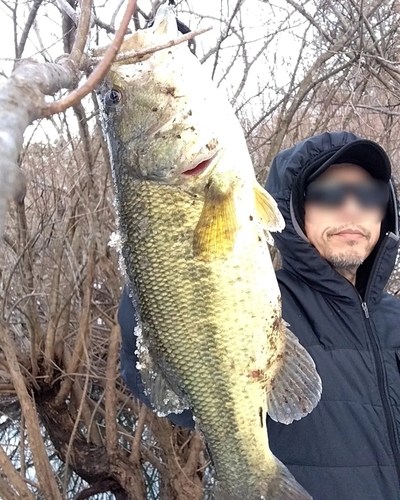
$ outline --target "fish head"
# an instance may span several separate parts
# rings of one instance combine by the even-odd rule
[[[144,56],[138,63],[126,60],[112,64],[107,81],[101,92],[103,122],[111,154],[114,169],[122,169],[135,178],[169,184],[204,183],[211,172],[225,155],[228,149],[238,161],[236,145],[241,142],[244,155],[248,155],[242,129],[227,99],[218,89],[198,60],[191,52],[185,42]],[[153,26],[137,32],[123,44],[122,51],[144,50],[165,44],[179,37],[175,15],[170,6],[162,4],[157,12]]]

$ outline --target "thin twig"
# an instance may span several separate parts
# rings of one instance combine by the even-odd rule
[[[178,468],[185,478],[191,485],[200,490],[202,487],[194,483],[193,479],[189,477],[188,472],[186,469],[186,466],[182,467],[178,458],[175,447],[173,441],[173,437],[171,433],[170,438],[170,445],[174,456],[175,462]],[[198,451],[197,448],[193,451],[197,452],[197,460],[199,457],[199,449]],[[194,454],[196,453],[192,453],[190,466],[192,466],[192,462]],[[197,467],[196,465],[196,469],[197,471]],[[192,476],[193,478],[193,473]]]
[[[20,465],[20,473],[22,477],[25,477],[26,469],[25,448],[25,419],[23,415],[21,415],[20,426],[19,425],[20,431],[19,430],[20,438],[20,460],[21,464]]]
[[[52,376],[54,364],[54,349],[58,322],[57,324],[58,315],[59,295],[61,271],[64,248],[64,240],[60,239],[55,245],[54,258],[53,273],[51,287],[49,295],[49,301],[48,323],[45,338],[45,371],[49,382]],[[68,219],[66,224],[63,225],[68,227]]]
[[[116,367],[118,358],[119,348],[120,332],[118,324],[115,324],[111,331],[110,340],[108,348],[106,375],[105,400],[105,406],[106,444],[107,452],[110,454],[114,454],[118,448],[116,425],[117,417],[117,401],[115,391],[115,384],[117,373]]]
[[[85,382],[80,403],[71,434],[69,440],[66,453],[65,460],[65,471],[63,483],[63,489],[65,492],[67,491],[68,473],[71,451],[73,446],[74,440],[77,434],[78,427],[80,422],[82,412],[84,405],[85,400],[85,396],[87,392],[89,384],[89,378],[90,377],[86,376]],[[85,345],[84,347],[85,352],[87,359],[88,357],[87,349]]]
[[[78,25],[79,20],[79,16],[69,3],[65,0],[57,0],[57,2],[61,11],[65,13],[75,24],[76,25]]]
[[[91,442],[96,442],[93,434],[94,433],[100,437],[100,441],[102,445],[104,445],[104,441],[101,436],[96,425],[94,427],[93,423],[95,419],[103,401],[104,396],[104,392],[102,392],[98,400],[94,406],[94,402],[88,396],[88,401],[92,406],[91,417],[88,422],[87,427],[87,442],[93,441]]]
[[[214,78],[218,63],[220,53],[222,44],[229,36],[229,33],[234,19],[240,10],[244,0],[238,0],[227,23],[227,25],[224,31],[219,38],[217,42],[216,51],[215,49],[216,54],[215,56],[213,68],[211,76],[212,80]]]
[[[19,497],[25,500],[34,500],[34,496],[28,489],[24,480],[21,476],[16,470],[11,461],[1,446],[0,447],[0,469],[8,479],[18,493]]]
[[[27,309],[29,317],[30,327],[30,352],[32,368],[32,374],[35,378],[38,372],[37,353],[38,346],[43,336],[43,331],[41,325],[37,308],[37,303],[35,299],[32,295],[35,291],[34,273],[33,264],[33,244],[27,244],[30,242],[28,225],[25,208],[25,203],[23,202],[17,206],[18,220],[22,244],[25,250],[22,262],[23,266],[24,286],[30,297],[27,304]]]
[[[54,500],[62,500],[46,451],[41,432],[37,414],[33,400],[29,395],[25,383],[25,379],[22,374],[17,358],[15,347],[10,335],[8,327],[4,321],[0,319],[0,341],[7,360],[10,374],[25,418],[28,437],[33,460],[35,467],[41,490],[46,498]]]
[[[83,295],[83,305],[80,317],[79,327],[79,331],[76,342],[71,361],[68,365],[67,369],[68,373],[76,372],[81,360],[84,350],[84,346],[88,340],[90,328],[90,319],[91,305],[95,268],[94,243],[93,240],[89,249],[89,254],[87,268],[87,274],[85,279]],[[54,402],[56,406],[63,404],[71,389],[74,379],[71,377],[67,377],[62,383]]]
[[[192,437],[190,445],[190,449],[189,456],[185,465],[184,468],[185,473],[190,477],[194,475],[197,469],[199,458],[200,453],[204,450],[204,444],[200,434],[198,431],[194,431]]]
[[[139,62],[141,60],[146,56],[150,55],[158,51],[163,50],[182,43],[190,40],[197,36],[202,34],[212,29],[212,27],[208,27],[198,30],[192,31],[176,39],[170,41],[164,44],[151,47],[137,51],[136,50],[132,50],[121,53],[116,56],[114,62],[119,62],[127,60],[131,63]],[[95,64],[100,61],[101,61],[102,57],[97,57],[95,56],[91,58],[91,63]],[[103,51],[104,49],[98,49],[92,52],[95,54]]]
[[[115,28],[115,23],[116,17],[123,4],[125,0],[120,0],[115,9],[111,17],[110,26],[113,28]]]
[[[31,28],[35,20],[38,11],[41,4],[43,0],[34,0],[33,6],[30,9],[29,15],[22,33],[21,38],[16,51],[16,59],[20,59],[24,50],[27,39]]]
[[[74,43],[69,59],[70,62],[77,68],[79,68],[86,42],[88,34],[90,29],[92,8],[93,0],[83,0],[81,7],[81,13],[79,17],[79,20]]]
[[[141,407],[135,431],[134,437],[132,443],[132,448],[130,457],[130,461],[138,463],[140,456],[140,444],[145,424],[148,411],[147,407],[143,404]]]
[[[106,33],[110,33],[115,34],[116,32],[116,28],[111,25],[106,23],[97,17],[94,18],[94,23],[100,28],[106,31]],[[126,34],[131,34],[132,32],[128,27]],[[124,1],[126,0],[122,0]]]

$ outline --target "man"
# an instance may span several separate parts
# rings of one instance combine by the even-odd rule
[[[286,222],[285,230],[273,236],[282,256],[283,269],[276,272],[282,296],[283,317],[314,359],[323,384],[322,399],[310,415],[287,426],[268,420],[268,431],[271,450],[289,469],[315,500],[399,500],[400,493],[400,301],[384,292],[384,288],[394,266],[398,245],[398,219],[396,198],[391,180],[391,166],[387,155],[379,145],[345,132],[320,134],[278,154],[271,167],[266,188],[275,198]],[[122,374],[133,393],[148,405],[135,364],[133,329],[133,312],[129,298],[124,295],[119,312],[123,342],[121,353]],[[190,411],[170,416],[173,423],[193,428]]]

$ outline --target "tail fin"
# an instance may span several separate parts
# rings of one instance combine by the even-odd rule
[[[275,474],[261,484],[258,492],[249,489],[248,483],[244,488],[240,481],[238,476],[236,484],[227,485],[216,480],[215,493],[215,500],[313,500],[309,494],[296,480],[284,464],[275,457]]]

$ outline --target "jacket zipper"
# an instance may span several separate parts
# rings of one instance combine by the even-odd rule
[[[398,437],[397,435],[394,416],[390,406],[387,388],[386,377],[383,366],[383,362],[380,349],[371,325],[370,320],[369,310],[366,302],[362,300],[360,296],[359,296],[365,318],[364,322],[371,342],[374,359],[377,372],[379,392],[382,400],[385,418],[389,435],[389,439],[394,457],[400,486],[400,450],[398,444]]]
[[[400,450],[398,440],[398,436],[395,423],[395,419],[390,405],[387,384],[386,375],[380,347],[377,339],[370,322],[370,316],[367,301],[372,281],[387,242],[391,237],[390,233],[386,233],[385,237],[379,249],[372,267],[365,293],[364,300],[357,292],[365,318],[364,322],[366,327],[371,344],[376,368],[377,372],[379,392],[381,396],[388,433],[398,475],[399,485],[400,487]],[[399,500],[400,500],[400,489],[399,491]],[[396,232],[397,235],[397,227]]]

